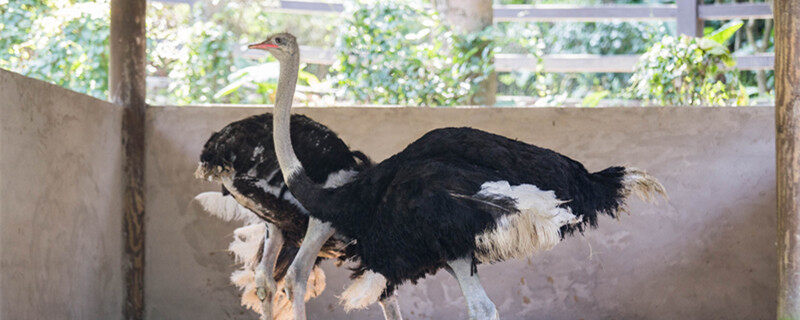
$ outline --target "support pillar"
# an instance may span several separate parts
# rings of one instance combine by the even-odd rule
[[[776,91],[775,106],[777,197],[778,227],[778,300],[777,313],[778,319],[800,319],[800,0],[774,0],[775,46],[775,87]]]
[[[145,26],[146,8],[146,0],[112,0],[110,8],[110,56],[109,77],[110,99],[113,103],[123,106],[122,133],[124,158],[123,167],[124,178],[123,217],[122,234],[124,238],[123,274],[125,286],[124,291],[123,319],[143,319],[144,307],[144,262],[145,257],[144,230],[144,134],[146,87],[145,79],[146,55],[146,30]]]

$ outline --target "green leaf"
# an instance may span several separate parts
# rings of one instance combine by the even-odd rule
[[[218,92],[214,94],[214,98],[217,99],[228,95],[234,92],[240,88],[243,85],[251,80],[252,79],[250,79],[246,77],[242,77],[232,82],[221,89]]]
[[[299,80],[304,81],[312,88],[320,85],[320,80],[313,74],[303,70],[299,71],[298,76]]]
[[[715,41],[721,45],[725,45],[736,32],[742,27],[744,23],[740,20],[732,20],[719,28],[704,38],[705,39],[709,39]]]
[[[600,102],[601,101],[610,94],[610,91],[606,90],[601,90],[603,91],[599,91],[593,92],[585,96],[582,102],[582,106],[585,107],[596,107]]]
[[[721,57],[722,62],[728,67],[731,68],[735,66],[736,65],[736,61],[731,55],[727,54],[723,55]]]

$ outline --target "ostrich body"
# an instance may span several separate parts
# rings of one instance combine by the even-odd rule
[[[316,265],[324,258],[343,258],[346,239],[340,236],[330,237],[332,232],[325,234],[327,240],[319,246],[313,254],[297,255],[309,221],[308,214],[287,189],[274,152],[272,133],[272,114],[266,113],[234,122],[213,134],[205,144],[196,173],[197,177],[222,183],[222,192],[207,192],[195,197],[208,212],[227,220],[240,220],[245,222],[245,226],[234,230],[234,241],[229,248],[244,267],[232,274],[231,280],[243,290],[242,303],[262,314],[262,318],[291,319],[293,314],[288,300],[278,288],[282,287],[290,262],[296,259],[306,260],[306,264],[314,266],[314,272],[301,278],[309,279],[303,301],[317,295],[324,289],[324,273]],[[318,183],[330,186],[338,186],[347,181],[358,172],[371,165],[369,159],[361,153],[350,151],[344,142],[326,127],[304,116],[296,115],[291,118],[294,139],[301,161],[308,167],[310,179]],[[396,304],[384,306],[396,309]]]
[[[339,232],[354,240],[348,251],[359,258],[354,274],[356,280],[342,295],[346,308],[362,307],[379,298],[392,295],[397,286],[407,281],[413,282],[444,267],[456,278],[466,298],[470,319],[497,319],[498,315],[494,305],[484,292],[477,275],[476,265],[529,256],[536,251],[550,249],[561,240],[562,232],[582,231],[585,226],[595,226],[599,213],[614,216],[623,208],[626,197],[633,193],[649,198],[652,193],[664,193],[663,187],[652,177],[637,169],[614,167],[590,174],[581,163],[550,150],[471,128],[446,128],[431,131],[394,156],[359,173],[343,186],[329,189],[311,180],[293,149],[290,130],[291,97],[296,83],[299,52],[294,36],[284,33],[271,36],[265,41],[250,47],[266,49],[279,60],[281,69],[273,128],[277,158],[288,187],[314,218],[328,222]],[[293,304],[303,304],[301,295],[292,295]]]

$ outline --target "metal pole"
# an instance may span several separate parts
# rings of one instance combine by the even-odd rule
[[[144,171],[144,131],[146,88],[145,78],[146,52],[146,31],[145,27],[146,7],[146,0],[112,0],[110,19],[110,68],[109,76],[110,100],[124,107],[122,123],[122,139],[124,154],[124,165],[123,231],[124,243],[123,272],[125,281],[123,315],[124,319],[143,319],[144,301]]]

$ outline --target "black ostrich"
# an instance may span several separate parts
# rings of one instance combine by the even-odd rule
[[[242,303],[260,313],[264,319],[292,319],[295,313],[304,313],[303,309],[292,313],[289,302],[282,290],[289,263],[296,259],[310,267],[300,276],[291,278],[307,285],[303,300],[307,300],[324,290],[325,283],[324,272],[315,266],[324,258],[346,258],[344,248],[349,240],[340,236],[331,237],[333,231],[317,236],[324,236],[327,241],[315,241],[320,245],[309,246],[301,253],[297,253],[309,222],[308,213],[288,191],[279,168],[273,146],[272,129],[272,114],[266,113],[234,122],[213,134],[205,144],[196,173],[196,177],[222,183],[222,192],[205,192],[195,198],[207,211],[226,220],[242,220],[246,225],[234,231],[234,239],[229,248],[243,268],[232,273],[231,280],[243,290]],[[293,139],[298,151],[298,157],[307,169],[310,180],[331,187],[340,186],[371,164],[368,158],[360,152],[352,151],[328,128],[304,116],[296,115],[291,118]],[[387,315],[398,315],[394,319],[399,319],[399,310],[392,296],[380,301]]]
[[[313,218],[331,223],[335,229],[353,240],[348,250],[360,259],[354,273],[355,281],[342,295],[346,308],[361,307],[382,297],[392,295],[398,285],[406,281],[413,282],[442,268],[446,269],[457,279],[467,302],[470,319],[497,319],[496,307],[486,295],[479,281],[475,265],[528,256],[536,251],[550,249],[561,240],[561,235],[596,225],[598,215],[605,214],[615,217],[624,207],[626,198],[633,193],[650,200],[653,194],[664,194],[664,189],[656,179],[635,168],[613,167],[590,174],[581,163],[553,151],[471,128],[445,128],[431,131],[394,156],[361,172],[341,187],[326,188],[313,180],[295,153],[291,139],[290,115],[299,61],[299,50],[295,37],[283,32],[250,47],[269,51],[280,61],[280,75],[273,128],[277,158],[288,187]],[[293,304],[303,304],[300,294],[290,292]],[[308,230],[307,238],[319,231]],[[302,246],[311,245],[313,241],[304,241]],[[285,289],[293,289],[290,280]]]

